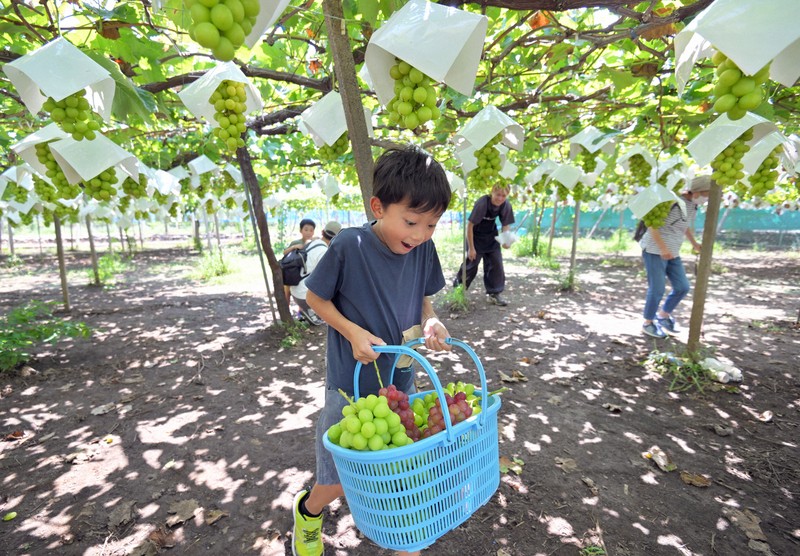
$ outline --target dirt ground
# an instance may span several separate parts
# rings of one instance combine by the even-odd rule
[[[558,273],[528,266],[523,259],[507,259],[509,307],[490,306],[476,283],[470,312],[451,315],[437,296],[437,306],[452,335],[473,345],[484,364],[491,389],[507,385],[499,415],[499,454],[520,466],[501,475],[499,490],[466,523],[442,537],[426,554],[467,556],[612,555],[790,555],[800,553],[800,330],[796,323],[800,302],[800,258],[796,253],[736,252],[717,257],[707,305],[703,341],[744,372],[742,385],[670,393],[670,380],[641,364],[652,350],[671,351],[686,341],[686,329],[675,342],[650,340],[640,334],[640,314],[645,289],[640,261],[635,257],[580,256],[579,290],[561,293]],[[196,254],[183,248],[140,252],[115,288],[104,289],[71,283],[72,317],[93,327],[94,337],[39,349],[30,369],[0,376],[0,516],[16,511],[15,519],[0,523],[1,554],[121,555],[126,554],[290,554],[292,494],[314,480],[313,426],[320,407],[324,374],[324,327],[310,328],[296,347],[283,347],[255,267],[253,282],[227,286],[201,285],[186,278]],[[26,257],[22,266],[0,269],[0,313],[31,299],[60,299],[55,260]],[[359,534],[344,502],[335,504],[324,518],[327,555],[389,555]],[[448,354],[429,355],[445,380],[476,381],[475,371],[466,358]],[[676,469],[667,473],[642,455],[656,447],[668,455]],[[70,255],[70,267],[88,267],[86,253]],[[676,315],[688,330],[689,298]],[[519,381],[503,383],[500,372]]]

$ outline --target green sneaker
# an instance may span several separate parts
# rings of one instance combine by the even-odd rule
[[[292,541],[292,552],[294,556],[322,556],[324,552],[322,537],[322,516],[314,518],[305,516],[300,512],[300,504],[303,499],[307,497],[309,493],[309,489],[304,489],[296,494],[293,505],[294,513],[294,521]]]

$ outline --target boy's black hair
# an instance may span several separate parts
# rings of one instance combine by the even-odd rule
[[[312,226],[315,230],[316,226],[316,225],[314,221],[310,219],[305,218],[300,221],[299,229],[302,231],[302,229],[307,225]]]
[[[443,213],[448,208],[452,194],[448,180],[442,167],[432,156],[416,146],[410,145],[405,147],[390,149],[384,152],[375,163],[373,184],[373,195],[379,199],[384,206],[403,202],[407,202],[410,209],[421,212],[432,212]]]

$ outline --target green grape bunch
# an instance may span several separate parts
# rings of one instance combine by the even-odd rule
[[[744,132],[735,140],[711,161],[712,172],[711,179],[715,180],[720,186],[732,186],[738,181],[744,178],[743,165],[741,161],[744,155],[750,148],[746,143],[754,138],[752,128]]]
[[[655,205],[642,219],[643,221],[648,228],[661,228],[664,224],[673,204],[673,201],[668,201]]]
[[[84,192],[92,198],[98,201],[109,201],[117,195],[117,188],[113,185],[117,182],[116,170],[112,167],[102,172],[94,178],[83,182],[84,188]]]
[[[779,156],[783,149],[782,145],[778,145],[761,163],[756,171],[749,178],[750,184],[750,188],[746,195],[739,196],[748,199],[752,197],[757,197],[762,198],[775,187],[778,176],[777,168],[780,162]]]
[[[412,130],[429,121],[436,121],[442,115],[437,105],[437,94],[432,84],[432,79],[405,61],[395,59],[396,63],[389,70],[390,75],[395,82],[394,87],[394,96],[387,106],[389,120],[393,123],[400,124],[403,128]]]
[[[184,0],[183,5],[191,17],[191,23],[189,27],[189,37],[203,47],[210,49],[216,59],[227,62],[233,59],[237,50],[241,47],[255,25],[260,9],[260,0]]]
[[[634,184],[644,187],[649,186],[649,179],[652,169],[652,165],[640,154],[638,153],[631,156],[628,160],[628,165]]]
[[[581,147],[581,150],[578,156],[578,159],[581,166],[585,173],[591,173],[596,169],[597,165],[597,158],[599,154],[599,150],[592,153],[585,149],[586,148]]]
[[[122,190],[127,196],[136,199],[138,199],[147,197],[147,187],[148,181],[147,177],[144,173],[140,173],[138,181],[134,181],[131,177],[126,177],[122,184]]]
[[[563,202],[567,200],[570,194],[570,190],[566,186],[559,182],[557,182],[556,192],[558,200]]]
[[[55,203],[59,198],[56,188],[38,176],[33,177],[34,190],[37,195],[43,202],[50,203]]]
[[[245,87],[245,83],[228,80],[223,80],[209,99],[209,103],[213,105],[216,111],[214,118],[220,126],[213,130],[213,134],[226,146],[229,151],[234,152],[240,147],[244,147],[244,141],[241,136],[246,130],[245,118],[247,94]]]
[[[74,140],[79,141],[84,139],[91,140],[96,139],[96,132],[99,131],[102,120],[92,109],[88,101],[85,97],[86,93],[84,88],[59,101],[54,100],[51,96],[47,98],[43,105],[43,110],[49,113],[52,120],[65,132],[71,135]]]
[[[67,199],[72,199],[76,197],[80,194],[80,187],[76,184],[70,184],[56,160],[51,150],[46,143],[39,143],[35,145],[36,156],[40,163],[44,165],[46,169],[45,175],[49,178],[55,187],[60,198]]]
[[[120,198],[118,206],[119,211],[123,214],[127,213],[128,210],[130,206],[131,201],[131,197],[128,196]]]
[[[320,160],[331,162],[348,152],[350,145],[347,132],[345,132],[331,145],[326,144],[319,148],[318,153]]]
[[[498,134],[491,139],[482,147],[473,153],[476,159],[477,167],[470,173],[470,177],[478,178],[484,182],[489,182],[497,178],[502,167],[502,162],[500,152],[495,147],[502,139],[502,134]]]
[[[711,57],[715,67],[716,82],[713,92],[713,110],[721,114],[726,112],[730,120],[740,120],[748,111],[755,110],[765,99],[765,85],[769,77],[769,63],[752,76],[746,74],[731,60],[723,52],[718,51]]]

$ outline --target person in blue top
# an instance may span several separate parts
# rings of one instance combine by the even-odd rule
[[[388,386],[394,354],[376,354],[373,345],[401,345],[405,340],[424,335],[426,347],[433,350],[449,350],[447,329],[436,316],[430,298],[446,285],[432,236],[439,220],[450,203],[451,190],[443,169],[431,156],[418,148],[410,147],[388,150],[377,160],[374,172],[373,195],[369,205],[376,219],[360,227],[344,229],[335,237],[314,271],[306,280],[308,305],[328,324],[326,356],[326,387],[325,402],[316,427],[316,481],[312,488],[301,490],[294,498],[293,554],[303,556],[323,554],[322,513],[325,507],[344,493],[331,455],[324,447],[322,439],[328,428],[340,420],[346,401],[337,390],[341,389],[349,395],[354,393],[354,372],[357,361],[366,364],[376,361],[384,384]],[[395,370],[393,381],[399,391],[414,393],[414,374],[411,366]],[[359,384],[360,395],[377,394],[379,389],[377,373],[361,372]]]
[[[496,221],[498,218],[503,232],[507,232],[515,221],[512,207],[507,198],[509,191],[506,186],[498,185],[493,187],[491,194],[480,197],[475,203],[469,217],[466,232],[467,246],[466,275],[466,288],[468,289],[476,276],[479,264],[483,261],[483,278],[485,290],[491,302],[500,306],[506,306],[507,302],[501,295],[505,288],[505,276],[501,249],[501,245],[497,240],[498,233]],[[453,282],[454,288],[461,284],[464,271],[463,263]],[[503,248],[510,247],[504,243]]]
[[[699,204],[705,204],[708,200],[711,181],[710,176],[697,176],[692,181],[688,189],[682,195],[683,207],[678,203],[674,203],[663,225],[658,228],[648,228],[640,242],[648,286],[643,313],[644,320],[642,330],[645,335],[660,339],[677,334],[678,329],[672,314],[678,305],[689,292],[690,287],[680,255],[680,250],[684,239],[688,239],[696,251],[700,251],[701,245],[694,237],[692,230]],[[661,301],[665,292],[668,279],[672,288],[661,306]]]

